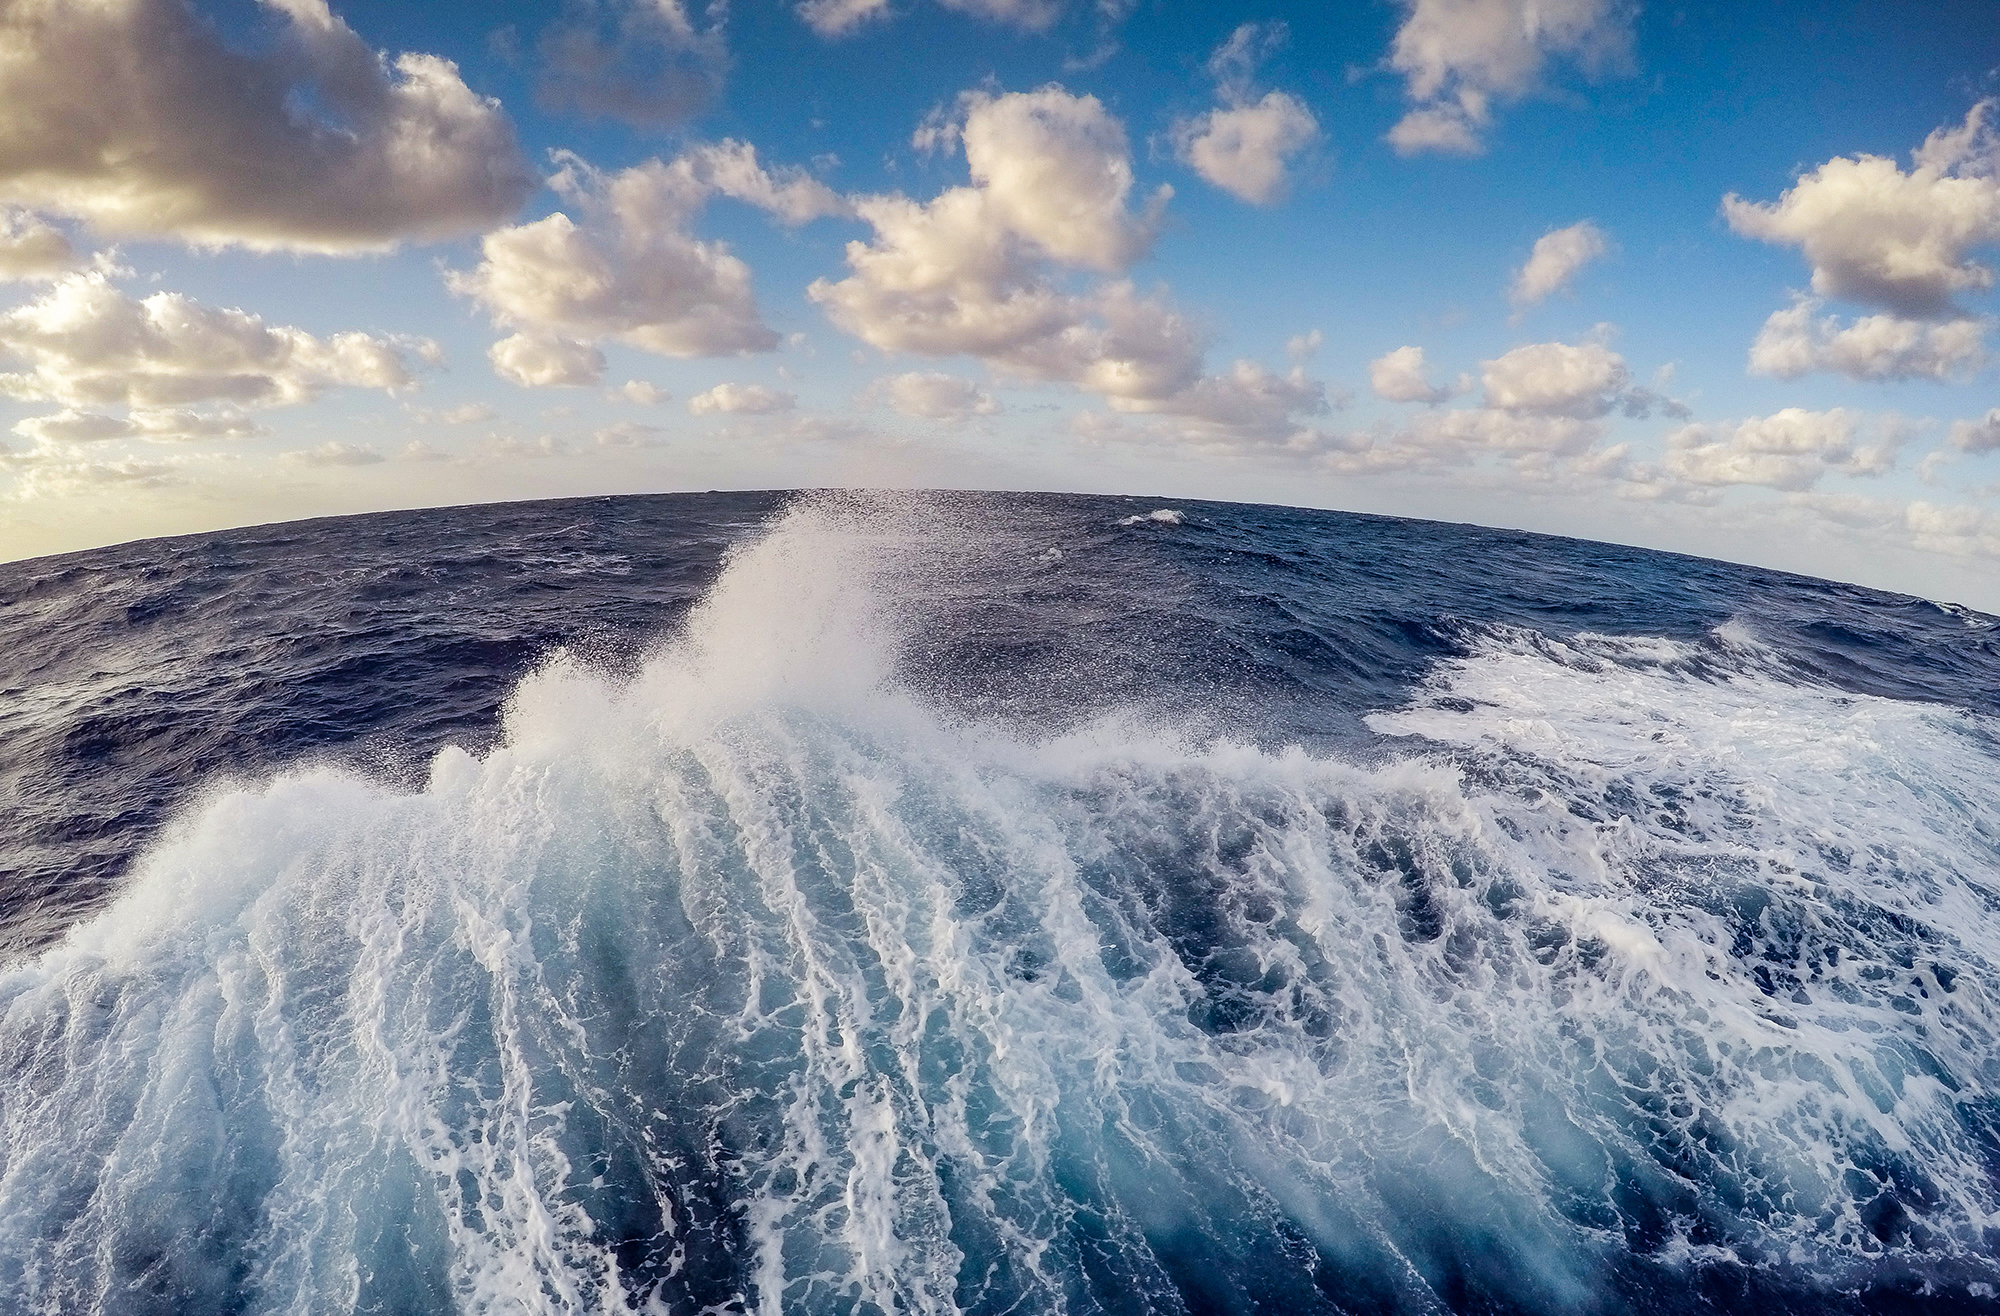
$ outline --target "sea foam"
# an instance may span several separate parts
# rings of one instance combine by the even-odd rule
[[[923,621],[911,579],[939,571],[935,519],[874,506],[803,504],[732,560],[683,630],[625,678],[558,655],[515,692],[498,749],[441,752],[419,792],[322,769],[210,793],[136,866],[120,899],[53,948],[0,974],[0,1294],[18,1311],[911,1312],[1641,1310],[1720,1291],[1823,1299],[1880,1289],[1974,1300],[1997,1280],[1995,1141],[1996,727],[1950,708],[1842,695],[1786,674],[1753,645],[1481,631],[1378,731],[1406,750],[1371,766],[1178,736],[1161,710],[1135,710],[1053,738],[945,717],[896,680],[899,640]]]

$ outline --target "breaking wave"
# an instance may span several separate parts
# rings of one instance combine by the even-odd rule
[[[1388,752],[1346,760],[1194,736],[1170,709],[1133,709],[1054,735],[949,714],[898,678],[900,642],[924,621],[903,582],[936,567],[932,527],[869,506],[799,505],[729,564],[674,638],[623,675],[559,655],[517,688],[496,748],[438,753],[420,790],[321,767],[209,792],[136,864],[117,900],[50,949],[0,972],[0,1293],[33,1312],[878,1312],[1870,1310],[1893,1300],[1975,1311],[2000,1286],[1999,725],[1953,707],[1838,692],[1789,669],[1742,624],[1697,642],[1477,627],[1402,708],[1370,718]]]

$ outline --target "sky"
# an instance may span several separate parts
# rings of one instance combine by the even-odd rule
[[[466,5],[397,0],[11,0],[0,12],[0,560],[308,515],[583,494],[842,485],[1054,489],[1275,502],[1515,527],[1720,557],[2000,610],[2000,4],[1377,0],[1311,5],[1109,0],[567,0]]]

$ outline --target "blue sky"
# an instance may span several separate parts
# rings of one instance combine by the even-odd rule
[[[908,0],[692,5],[653,0],[463,6],[305,0],[22,0],[0,22],[0,433],[0,555],[19,557],[135,537],[336,512],[581,493],[856,483],[1083,489],[1278,501],[1526,527],[1729,557],[2000,609],[2000,417],[1991,269],[2000,240],[2000,4],[1623,4],[1608,0],[1422,0],[1329,6]]]

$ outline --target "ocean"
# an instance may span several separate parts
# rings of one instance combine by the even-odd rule
[[[1268,506],[1057,495],[733,493],[569,500],[360,516],[197,535],[0,565],[0,1302],[6,1313],[1697,1313],[2000,1312],[2000,620],[1947,605],[1716,561],[1506,531]]]

